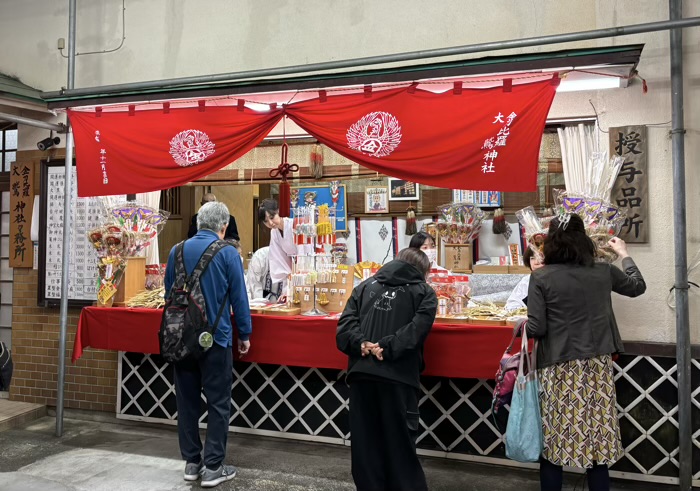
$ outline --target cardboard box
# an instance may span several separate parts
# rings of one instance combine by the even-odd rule
[[[146,257],[130,257],[127,262],[123,277],[120,282],[113,298],[113,305],[124,304],[137,294],[145,290],[146,268]]]
[[[471,244],[445,244],[445,268],[453,272],[462,273],[470,273],[472,270],[472,257]]]

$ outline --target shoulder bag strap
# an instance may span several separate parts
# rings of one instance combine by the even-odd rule
[[[518,321],[514,327],[513,332],[513,334],[510,343],[507,348],[505,352],[506,354],[510,354],[518,334],[521,329],[524,331],[526,327],[527,321],[528,320],[523,320],[525,321]]]

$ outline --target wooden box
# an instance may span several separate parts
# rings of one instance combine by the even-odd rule
[[[473,273],[478,274],[509,274],[509,266],[505,265],[502,266],[498,265],[473,265]]]
[[[445,244],[445,268],[453,272],[460,273],[472,273],[472,259],[471,244]]]
[[[512,266],[508,266],[508,272],[511,274],[530,274],[531,272],[530,268],[528,266],[522,265],[510,265]]]
[[[126,303],[135,295],[145,290],[146,268],[146,257],[129,257],[123,276],[113,297],[113,304],[118,305]]]
[[[506,325],[506,320],[498,318],[491,318],[469,317],[469,323],[472,324],[490,326],[502,326]]]
[[[272,305],[262,309],[260,313],[264,315],[285,316],[293,316],[300,315],[301,309],[297,307],[287,307],[284,305]]]
[[[466,317],[443,316],[436,316],[435,323],[446,324],[468,324],[470,320]]]

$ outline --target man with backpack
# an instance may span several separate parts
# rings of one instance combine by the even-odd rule
[[[230,313],[232,308],[238,335],[238,349],[241,356],[249,351],[252,327],[242,264],[236,249],[223,241],[229,222],[229,211],[224,203],[210,202],[203,205],[197,216],[197,234],[172,248],[168,259],[165,276],[166,303],[160,334],[161,353],[165,359],[173,363],[178,415],[178,432],[181,454],[186,463],[184,477],[186,481],[195,481],[201,477],[201,487],[213,487],[236,476],[236,467],[224,464],[231,406],[232,372],[232,325]],[[199,433],[200,404],[202,388],[206,398],[208,411],[206,440],[203,448]]]

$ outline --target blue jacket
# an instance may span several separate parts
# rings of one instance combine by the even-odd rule
[[[206,303],[206,314],[210,323],[214,324],[222,302],[227,302],[216,330],[214,338],[216,343],[224,347],[232,347],[232,327],[231,318],[229,314],[232,308],[237,327],[239,340],[248,340],[252,331],[251,319],[244,279],[243,265],[237,250],[233,246],[223,248],[213,259],[200,279],[200,284]],[[183,253],[187,275],[191,273],[207,247],[218,238],[217,234],[209,230],[199,230],[195,236],[185,242]],[[168,296],[175,280],[175,246],[170,251],[165,274],[164,285],[166,294]]]

